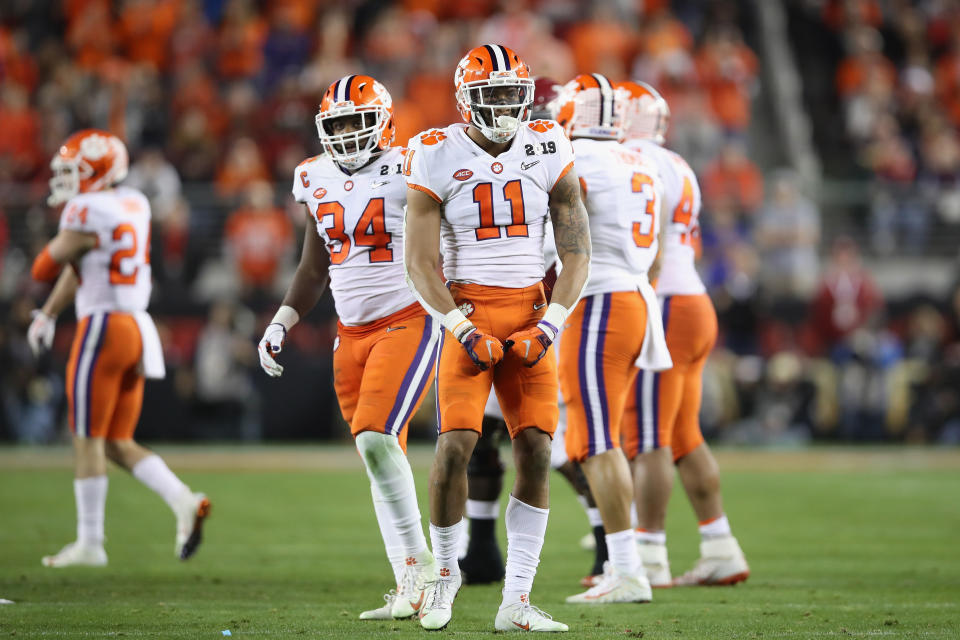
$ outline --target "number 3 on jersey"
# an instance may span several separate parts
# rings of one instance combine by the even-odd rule
[[[648,248],[652,245],[655,237],[656,194],[653,185],[653,178],[643,173],[636,172],[632,174],[631,185],[631,191],[642,195],[646,200],[646,205],[644,213],[650,217],[648,229],[646,233],[641,232],[642,226],[641,220],[634,222],[632,226],[633,239],[637,247]]]
[[[392,234],[386,231],[383,197],[369,200],[351,235],[345,231],[344,208],[339,202],[327,202],[318,204],[315,216],[319,224],[323,226],[330,240],[340,242],[339,247],[333,248],[332,243],[328,245],[332,265],[339,265],[347,259],[352,245],[371,248],[368,254],[370,263],[393,262],[393,252],[389,245],[392,241]],[[328,216],[332,217],[333,226],[326,226],[324,220]]]

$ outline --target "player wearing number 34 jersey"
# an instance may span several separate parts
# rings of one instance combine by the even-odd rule
[[[570,308],[578,299],[589,268],[589,230],[580,198],[571,145],[555,121],[526,121],[535,86],[526,66],[513,50],[494,44],[473,48],[458,64],[454,78],[459,109],[466,123],[426,132],[412,139],[405,164],[408,182],[406,265],[410,284],[423,304],[444,326],[437,372],[438,446],[431,474],[431,537],[439,571],[429,589],[420,620],[425,629],[441,629],[450,621],[453,601],[462,583],[456,554],[467,491],[466,467],[478,438],[488,394],[493,384],[513,442],[517,477],[505,515],[508,545],[503,600],[493,624],[498,631],[567,631],[567,626],[554,621],[530,603],[530,595],[547,521],[550,442],[557,423],[556,357],[551,346]],[[541,281],[544,276],[543,242],[549,212],[562,268],[548,306]],[[442,252],[447,288],[436,274],[438,254]]]
[[[339,318],[337,339],[334,344],[334,383],[340,407],[368,471],[376,514],[398,589],[387,594],[385,606],[360,614],[365,619],[408,617],[417,612],[423,600],[418,578],[424,570],[432,574],[433,563],[422,528],[412,473],[405,454],[408,421],[419,406],[433,375],[439,323],[429,317],[407,288],[403,276],[403,212],[407,188],[401,172],[405,149],[391,146],[395,129],[390,95],[380,83],[366,75],[350,75],[335,82],[325,92],[315,122],[326,155],[305,160],[295,171],[292,194],[305,205],[314,224],[307,227],[301,261],[281,307],[259,343],[261,365],[270,376],[278,377],[284,369],[276,362],[288,330],[315,305],[328,279]]]

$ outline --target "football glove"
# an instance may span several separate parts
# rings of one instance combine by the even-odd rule
[[[505,344],[522,362],[527,367],[531,367],[538,363],[546,354],[554,339],[555,333],[549,333],[539,324],[535,327],[516,332],[508,337]]]
[[[504,355],[504,346],[496,337],[484,334],[475,327],[471,326],[460,338],[460,342],[477,369],[471,372],[475,374],[494,366],[502,360]]]
[[[32,312],[32,321],[27,331],[27,340],[34,357],[39,357],[44,353],[50,350],[54,338],[56,318],[49,316],[39,309]]]
[[[284,368],[275,359],[276,355],[280,353],[286,338],[287,332],[286,328],[280,323],[271,323],[266,329],[264,334],[258,346],[258,352],[261,366],[266,373],[272,377],[280,377]]]

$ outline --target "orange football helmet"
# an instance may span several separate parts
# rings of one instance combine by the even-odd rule
[[[355,170],[367,164],[373,155],[389,148],[394,139],[396,130],[393,119],[392,98],[384,86],[373,78],[365,75],[348,75],[331,84],[324,94],[315,120],[319,138],[324,149],[336,162],[350,170]]]
[[[595,74],[580,74],[562,87],[557,100],[559,105],[556,119],[567,132],[568,137],[586,137],[619,140],[622,136],[622,114],[627,101],[627,93],[615,87],[605,75]]]
[[[627,107],[624,112],[623,132],[625,139],[650,139],[661,145],[665,142],[665,135],[669,124],[670,110],[666,101],[656,89],[644,82],[624,81],[615,85],[630,94]]]
[[[527,120],[529,108],[534,98],[534,83],[527,66],[514,51],[501,45],[489,44],[472,48],[461,60],[457,66],[454,78],[458,108],[464,120],[479,129],[488,140],[498,143],[508,142],[515,135],[521,122]]]
[[[47,200],[49,206],[56,206],[64,203],[79,193],[93,192],[109,188],[126,178],[129,166],[128,152],[123,142],[116,136],[106,131],[93,129],[77,131],[66,139],[52,159],[50,165],[53,174],[49,181],[51,193]]]

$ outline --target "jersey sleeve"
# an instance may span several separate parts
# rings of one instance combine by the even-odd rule
[[[438,202],[443,202],[444,190],[442,182],[433,174],[437,173],[432,170],[431,163],[438,154],[439,146],[445,138],[445,134],[439,130],[429,130],[411,138],[408,143],[403,166],[403,171],[408,187],[423,192]]]
[[[309,174],[307,167],[309,161],[306,161],[297,166],[294,175],[292,189],[292,193],[296,201],[302,203],[307,203],[307,198],[309,194],[310,183]]]
[[[88,205],[84,199],[75,197],[68,202],[61,213],[59,224],[59,230],[66,230],[89,233],[96,233],[100,231],[98,223],[98,215],[95,208]]]

